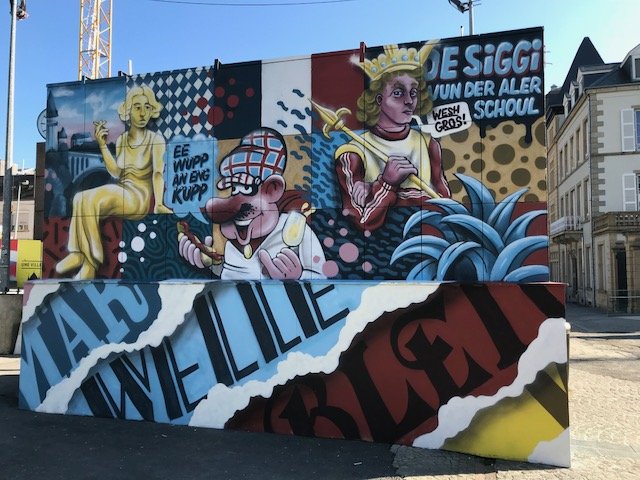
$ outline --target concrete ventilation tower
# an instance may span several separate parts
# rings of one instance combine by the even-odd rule
[[[86,78],[93,79],[102,78],[111,76],[112,0],[80,0],[80,23],[79,46],[79,58],[78,79]]]

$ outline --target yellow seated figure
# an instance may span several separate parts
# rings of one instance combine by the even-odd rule
[[[104,260],[103,248],[101,243],[100,226],[101,221],[110,216],[134,220],[140,219],[149,213],[152,196],[155,200],[153,213],[168,213],[172,212],[163,204],[164,184],[163,176],[165,144],[164,138],[156,132],[146,129],[150,119],[158,117],[161,107],[151,90],[145,86],[130,89],[125,100],[118,109],[121,119],[130,124],[128,130],[119,136],[116,142],[116,158],[113,157],[107,146],[108,129],[104,121],[95,122],[95,137],[105,162],[105,166],[111,175],[118,180],[116,184],[107,184],[77,193],[73,199],[73,211],[69,230],[68,255],[56,265],[56,272],[61,275],[78,269],[74,279],[90,279],[95,277],[96,272]]]

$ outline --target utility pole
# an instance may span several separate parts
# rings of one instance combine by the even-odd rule
[[[5,169],[3,183],[3,206],[2,229],[2,241],[0,253],[0,293],[5,293],[9,287],[10,240],[11,232],[12,169],[13,159],[14,105],[15,50],[17,13],[17,0],[12,0],[11,7],[11,16],[10,39],[8,84],[6,138]]]

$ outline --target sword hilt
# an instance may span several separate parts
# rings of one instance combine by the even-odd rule
[[[344,131],[346,127],[344,117],[351,114],[351,111],[345,107],[340,108],[334,112],[328,108],[322,106],[310,99],[309,99],[313,107],[315,108],[324,124],[323,123],[322,132],[326,138],[330,138],[330,132],[335,131]]]

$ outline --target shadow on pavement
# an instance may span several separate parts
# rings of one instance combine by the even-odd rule
[[[46,414],[17,409],[18,375],[0,375],[0,478],[13,480],[39,478],[60,479],[144,478],[149,479],[231,479],[289,479],[312,478],[350,479],[397,478],[392,464],[394,456],[387,445],[354,441],[332,440],[199,428],[142,422]]]
[[[592,335],[594,334],[584,335],[574,335],[573,339],[574,338],[582,339],[587,341],[592,340],[640,340],[640,335],[627,335],[620,333],[611,333],[613,334]],[[581,333],[587,333],[585,332],[578,332]]]
[[[0,403],[9,405],[14,408],[17,408],[18,401],[17,400],[17,396],[19,381],[19,375],[11,375],[3,374],[0,369]]]
[[[628,333],[640,333],[640,316],[610,315],[596,309],[570,303],[566,305],[566,319],[570,323],[572,334],[579,333],[623,334]]]
[[[613,358],[591,357],[581,357],[579,358],[570,359],[572,364],[579,363],[603,362],[638,362],[638,358],[634,357],[626,358]]]
[[[391,447],[396,453],[394,464],[398,469],[397,474],[403,477],[436,478],[443,476],[473,475],[473,478],[492,478],[498,472],[555,470],[559,472],[566,471],[566,468],[530,463],[499,460],[440,450],[425,450],[401,446]]]

